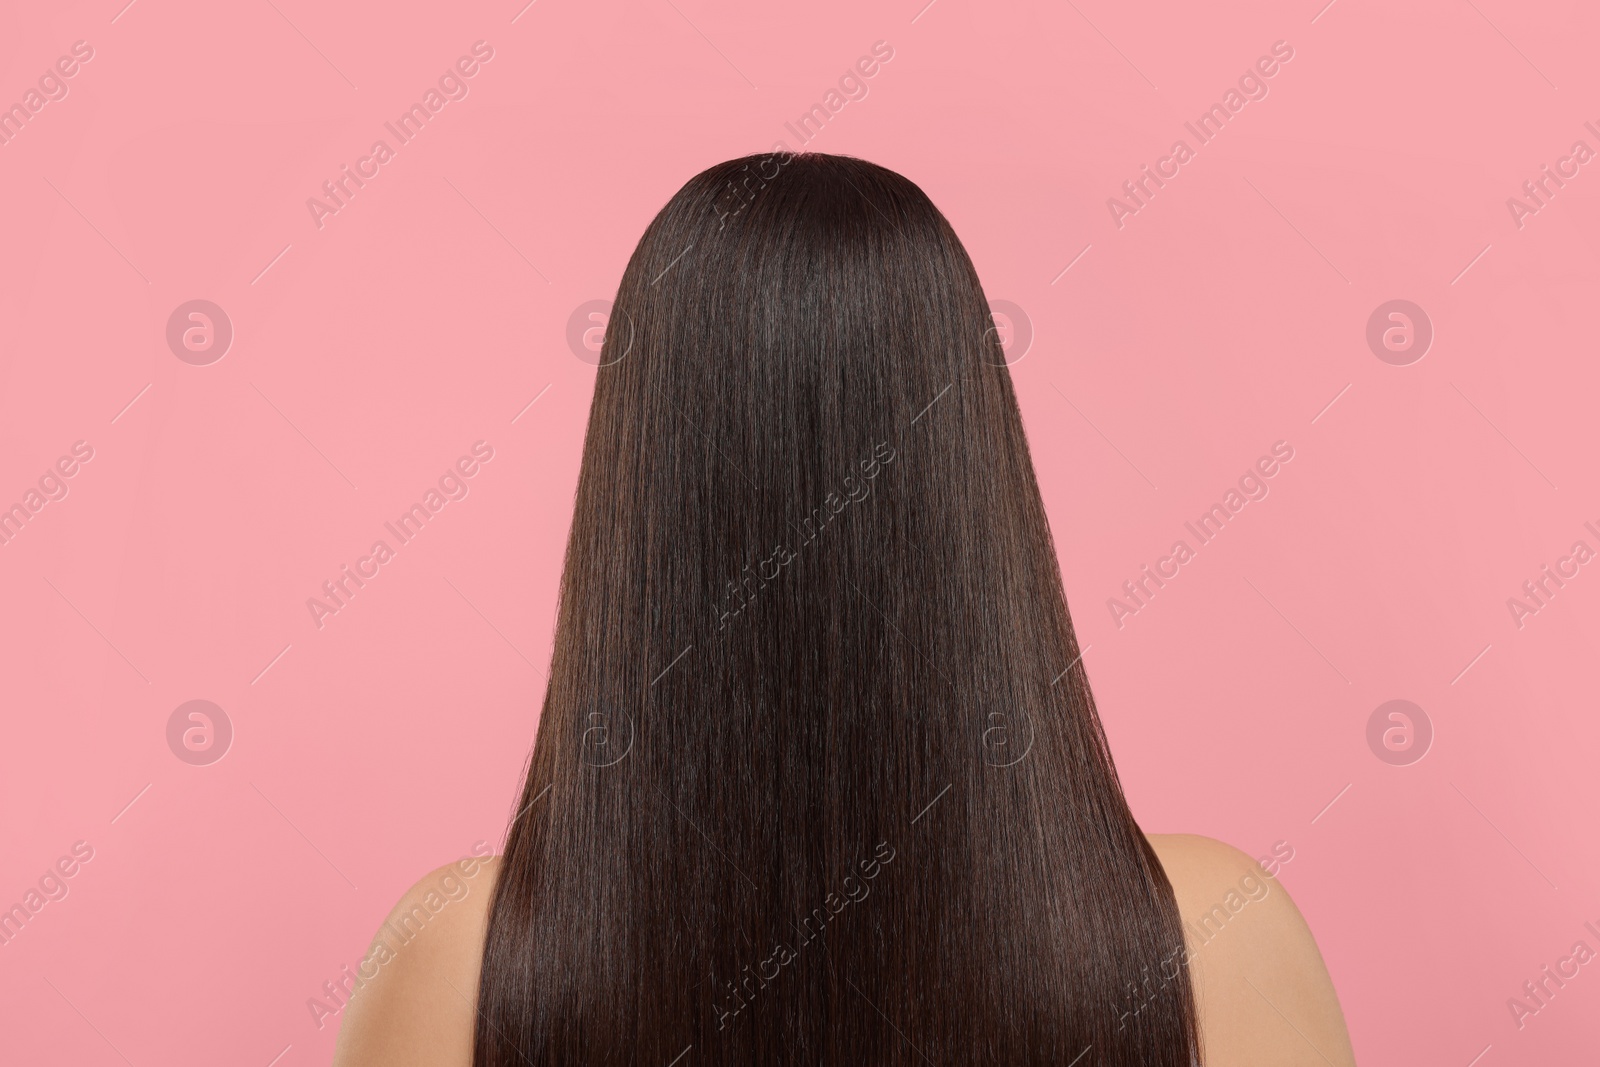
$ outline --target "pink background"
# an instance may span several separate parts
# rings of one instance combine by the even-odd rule
[[[1025,308],[1036,338],[1014,371],[1088,666],[1135,811],[1149,831],[1208,833],[1260,855],[1281,839],[1296,850],[1281,876],[1319,936],[1363,1064],[1571,1064],[1600,1037],[1600,965],[1589,965],[1519,1030],[1505,1002],[1600,922],[1594,673],[1600,565],[1590,564],[1519,630],[1505,602],[1600,521],[1592,309],[1600,267],[1600,162],[1590,163],[1520,229],[1505,202],[1600,122],[1599,14],[1583,3],[1439,2],[1004,5],[955,0],[755,6],[725,0],[329,5],[297,0],[8,3],[0,43],[0,105],[19,99],[79,39],[95,54],[0,152],[0,507],[15,503],[79,439],[95,454],[0,552],[4,729],[0,906],[15,902],[79,839],[95,855],[0,953],[0,1061],[93,1064],[326,1064],[337,1027],[316,1028],[305,1001],[361,954],[389,906],[421,874],[503,834],[533,731],[594,368],[568,350],[567,319],[582,302],[610,296],[642,227],[685,179],[713,161],[769,148],[879,39],[895,54],[808,147],[865,156],[921,183],[965,240],[991,297]],[[1120,630],[1105,604],[1279,439],[1296,450],[1270,487]],[[495,459],[320,630],[305,604],[480,439]],[[495,57],[320,231],[305,205],[479,39]],[[1279,39],[1295,57],[1120,230],[1106,203],[1177,138]],[[1400,297],[1424,308],[1437,336],[1419,363],[1382,363],[1364,341],[1372,310]],[[1395,697],[1423,707],[1436,735],[1420,763],[1387,765],[1367,746],[1367,717]],[[167,717],[194,698],[222,706],[236,733],[222,761],[193,767],[167,748]],[[236,333],[224,359],[195,367],[167,348],[167,317],[197,297],[222,306]]]

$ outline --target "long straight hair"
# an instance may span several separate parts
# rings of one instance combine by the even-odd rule
[[[495,890],[482,965],[475,1047],[477,1067],[594,1064],[934,1064],[1171,1065],[1198,1062],[1195,1011],[1172,888],[1127,806],[1092,702],[1002,345],[974,267],[948,222],[916,184],[885,168],[845,156],[778,154],[723,162],[690,179],[651,222],[624,272],[601,349],[561,589],[549,686]]]

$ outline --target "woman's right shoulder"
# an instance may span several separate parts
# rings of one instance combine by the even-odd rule
[[[471,1067],[479,976],[490,905],[501,866],[500,857],[472,855],[432,871],[406,890],[379,928],[363,961],[346,972],[358,981],[343,1008],[333,1067]]]
[[[1196,834],[1146,835],[1173,888],[1183,927],[1202,1040],[1203,1062],[1240,1067],[1257,1064],[1279,1067],[1353,1067],[1355,1062],[1339,1000],[1309,927],[1277,878],[1262,863],[1228,844]]]

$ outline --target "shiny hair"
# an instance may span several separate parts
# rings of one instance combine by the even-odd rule
[[[1199,1057],[1195,1011],[1173,890],[1124,799],[1089,689],[1003,348],[975,269],[949,223],[919,187],[892,171],[851,157],[781,153],[722,162],[691,178],[650,223],[623,274],[601,349],[561,588],[549,684],[493,899],[481,972],[474,1063],[480,1067],[592,1064],[1087,1064],[1187,1067]]]

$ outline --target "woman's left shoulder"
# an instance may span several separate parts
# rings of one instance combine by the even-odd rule
[[[379,928],[364,959],[346,972],[348,988],[333,1067],[406,1067],[428,1065],[471,1067],[478,985],[490,903],[501,866],[499,856],[469,856],[428,873],[405,892]]]

